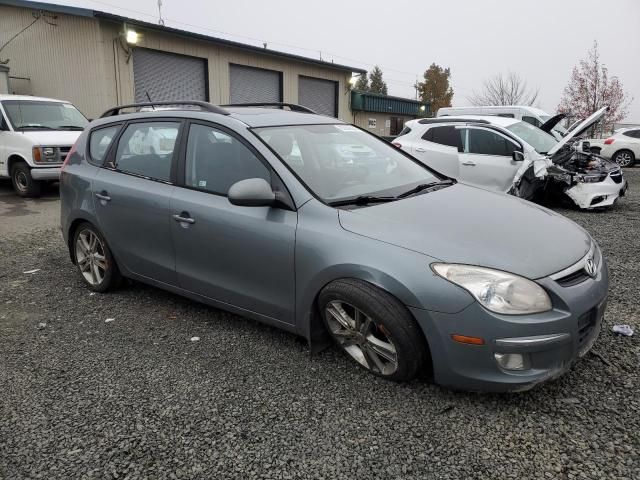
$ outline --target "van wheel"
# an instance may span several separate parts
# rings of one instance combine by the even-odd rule
[[[86,284],[93,290],[99,292],[104,292],[116,288],[120,285],[122,278],[117,265],[103,236],[95,227],[88,223],[82,223],[75,231],[73,239],[74,256],[79,270]]]
[[[33,179],[28,165],[24,162],[18,162],[13,165],[11,169],[11,177],[13,188],[17,194],[23,197],[40,197],[42,186],[41,182]]]
[[[411,380],[420,373],[427,360],[427,349],[420,329],[412,316],[400,302],[386,292],[366,282],[353,279],[336,280],[325,287],[319,295],[319,305],[326,328],[338,345],[359,365],[375,375],[398,382]]]

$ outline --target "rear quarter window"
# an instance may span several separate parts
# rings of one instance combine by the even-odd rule
[[[120,128],[120,125],[113,125],[93,130],[90,134],[89,147],[89,162],[98,165],[103,165],[107,153],[112,143]]]

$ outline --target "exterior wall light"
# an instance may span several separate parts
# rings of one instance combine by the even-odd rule
[[[135,30],[129,29],[126,32],[126,42],[129,44],[137,44],[139,39],[139,35],[138,34]]]

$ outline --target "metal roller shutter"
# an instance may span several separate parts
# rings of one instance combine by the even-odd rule
[[[234,104],[264,102],[282,102],[281,85],[281,72],[237,65],[230,65],[230,103]]]
[[[152,101],[185,100],[195,100],[208,101],[207,89],[206,60],[198,58],[146,49],[133,48],[133,66],[136,102],[148,102],[147,91]]]
[[[320,114],[337,117],[337,104],[338,82],[327,80],[303,76],[299,76],[298,103],[309,108]]]

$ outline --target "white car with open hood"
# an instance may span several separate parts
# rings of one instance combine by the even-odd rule
[[[393,143],[441,173],[465,183],[514,195],[534,201],[565,195],[579,207],[586,209],[611,206],[626,192],[627,184],[619,166],[591,152],[588,145],[577,139],[604,116],[605,107],[581,122],[559,141],[543,130],[520,120],[495,116],[454,116],[415,120],[406,123],[405,128]]]
[[[15,191],[21,196],[32,197],[39,196],[43,182],[58,180],[61,167],[67,155],[88,121],[71,103],[59,100],[27,96],[11,95],[0,95],[0,177],[10,177]]]

